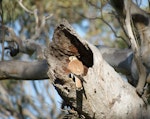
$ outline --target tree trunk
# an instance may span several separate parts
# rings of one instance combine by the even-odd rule
[[[50,44],[45,54],[48,60],[49,68],[48,74],[49,78],[53,79],[53,83],[56,89],[64,101],[65,105],[70,107],[73,113],[71,113],[73,117],[77,115],[76,111],[84,117],[89,119],[91,118],[104,119],[102,118],[113,119],[137,119],[146,118],[150,117],[147,112],[148,112],[148,107],[147,110],[143,101],[137,94],[135,88],[131,86],[128,82],[124,81],[121,77],[103,58],[101,54],[97,48],[86,41],[81,39],[75,32],[69,24],[65,21],[57,26],[54,33],[53,40]],[[69,79],[67,75],[71,72],[67,69],[68,61],[69,56],[77,56],[80,61],[84,64],[85,68],[85,72],[83,78],[87,82],[83,84],[87,98],[87,100],[84,95],[83,97],[82,111],[78,112],[80,111],[76,108],[76,90],[74,81]]]

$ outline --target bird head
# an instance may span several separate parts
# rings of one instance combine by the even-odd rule
[[[77,60],[77,57],[75,56],[70,56],[69,59],[70,61]]]

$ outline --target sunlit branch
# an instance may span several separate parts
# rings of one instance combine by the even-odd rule
[[[23,5],[22,0],[18,0],[19,5],[27,12],[31,14],[34,14],[34,12],[28,9]]]
[[[125,1],[124,1],[126,13],[125,25],[126,25],[128,36],[129,34],[131,45],[131,47],[134,53],[134,56],[136,64],[138,69],[139,75],[139,80],[138,84],[136,88],[137,93],[140,95],[144,94],[143,93],[146,80],[147,71],[146,70],[145,65],[144,67],[143,63],[141,59],[140,52],[140,48],[138,43],[134,35],[131,25],[132,24],[131,21],[131,9],[132,1],[130,0],[129,1],[127,0]]]

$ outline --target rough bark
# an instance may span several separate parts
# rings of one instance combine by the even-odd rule
[[[134,87],[127,83],[128,82],[123,81],[119,74],[104,60],[101,54],[97,48],[86,41],[81,39],[74,31],[68,23],[64,21],[56,27],[53,37],[53,41],[50,44],[46,54],[49,66],[48,76],[53,79],[54,86],[60,95],[63,99],[66,105],[72,107],[70,108],[74,110],[81,114],[86,118],[95,118],[99,119],[108,118],[114,119],[118,118],[127,119],[133,119],[149,117],[145,112],[144,102],[137,94]],[[83,109],[81,113],[76,107],[76,96],[75,83],[68,78],[69,70],[67,69],[67,65],[69,61],[67,57],[72,56],[77,56],[80,61],[84,64],[85,68],[85,73],[83,77],[87,82],[83,84],[87,98],[87,100],[83,95]]]

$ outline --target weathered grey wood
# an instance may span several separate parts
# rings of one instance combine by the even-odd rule
[[[121,73],[125,75],[127,78],[130,84],[133,84],[131,85],[135,86],[137,85],[139,76],[138,73],[136,64],[134,60],[133,51],[130,49],[126,49],[112,48],[104,46],[98,45],[100,46],[96,46],[100,51],[102,55],[106,62],[110,64],[116,71]]]
[[[94,117],[98,119],[108,118],[115,119],[119,118],[126,119],[133,119],[142,118],[148,116],[144,112],[145,110],[143,101],[137,94],[134,87],[127,83],[128,82],[123,81],[119,74],[104,60],[101,54],[97,48],[86,41],[81,39],[74,31],[71,27],[67,22],[63,22],[57,26],[54,33],[53,40],[50,44],[46,54],[49,65],[48,77],[53,78],[54,84],[58,92],[63,99],[66,104],[72,108],[77,111],[76,108],[76,104],[75,85],[73,81],[68,78],[68,74],[70,73],[66,68],[69,61],[68,58],[69,56],[74,55],[78,57],[80,61],[82,61],[87,71],[83,77],[87,83],[83,83],[87,97],[87,99],[83,98],[83,112],[79,112],[84,116],[89,119]]]
[[[94,52],[94,63],[93,67],[88,70],[87,79],[86,77],[87,84],[85,84],[85,89],[87,93],[87,97],[89,97],[89,101],[94,111],[97,112],[96,118],[108,118],[114,119],[119,118],[125,119],[132,118],[141,118],[145,115],[139,115],[139,112],[142,112],[142,108],[139,106],[143,105],[143,103],[136,93],[134,88],[132,87],[127,83],[122,80],[120,76],[116,73],[114,69],[104,61],[97,49],[90,45],[89,45],[91,50]],[[134,116],[133,113],[136,113]],[[123,110],[118,110],[121,109]],[[128,115],[127,113],[128,111]]]
[[[48,79],[47,73],[48,69],[48,65],[46,60],[40,61],[35,61],[31,62],[21,61],[14,60],[12,61],[1,61],[0,64],[0,80],[8,79],[29,80],[37,80]]]

